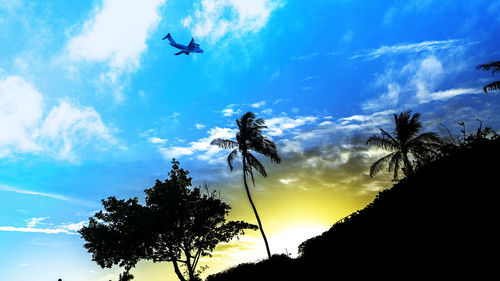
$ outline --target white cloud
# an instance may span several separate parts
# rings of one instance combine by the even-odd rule
[[[259,108],[265,105],[267,103],[264,101],[259,101],[261,102],[257,102],[250,105],[250,106],[255,108]]]
[[[397,105],[399,100],[399,95],[401,91],[400,85],[394,82],[387,84],[387,92],[383,94],[376,99],[371,99],[362,104],[362,108],[365,110],[377,110],[389,107],[393,107]]]
[[[349,117],[341,118],[335,121],[325,121],[314,127],[307,130],[303,130],[298,134],[289,138],[280,141],[280,151],[287,153],[292,153],[301,154],[305,148],[313,147],[321,144],[321,140],[328,139],[341,138],[344,136],[353,136],[351,135],[361,133],[365,134],[376,133],[380,127],[390,124],[392,121],[391,115],[396,111],[392,110],[385,110],[366,115],[354,115]]]
[[[88,206],[95,206],[95,202],[91,201],[87,201],[73,198],[58,194],[48,193],[31,190],[23,189],[15,187],[0,184],[0,191],[7,192],[11,192],[16,193],[21,195],[34,196],[38,196],[50,198],[65,201],[71,202],[74,204],[76,204]],[[22,213],[26,213],[26,211],[22,209],[18,209],[17,211]]]
[[[475,88],[476,85],[468,86],[462,86],[463,82],[459,81],[451,84],[457,84],[463,87],[451,88],[447,88],[447,84],[455,79],[455,75],[470,67],[456,62],[465,61],[462,59],[463,51],[457,51],[456,53],[436,54],[431,54],[421,58],[411,60],[403,66],[396,66],[391,62],[383,74],[378,74],[373,84],[376,92],[380,87],[388,87],[378,98],[366,100],[361,106],[365,111],[376,110],[383,110],[389,108],[411,108],[416,106],[434,101],[444,100],[452,98],[456,96],[468,94],[476,94],[481,92],[480,88]]]
[[[86,21],[82,28],[81,33],[71,39],[67,46],[70,57],[76,60],[82,60],[102,62],[108,62],[111,67],[117,69],[128,69],[138,67],[141,55],[147,48],[146,41],[147,37],[156,27],[161,19],[158,13],[159,7],[165,3],[165,0],[144,0],[140,1],[132,0],[103,0],[102,6],[96,7],[92,13],[92,17]]]
[[[43,98],[41,94],[35,90],[33,86],[17,76],[10,76],[0,81],[0,128],[2,128],[2,132],[0,135],[0,157],[8,155],[13,151],[22,152],[33,152],[43,150],[35,141],[36,130],[43,113]]]
[[[377,49],[366,51],[361,54],[356,55],[350,58],[352,59],[359,58],[375,59],[381,56],[386,55],[394,55],[408,53],[414,53],[426,51],[428,52],[432,51],[448,49],[453,48],[463,43],[462,40],[452,39],[451,40],[433,41],[424,41],[419,43],[401,44],[394,45],[390,46],[383,46]]]
[[[281,103],[288,102],[291,100],[285,99],[278,99],[274,101],[274,103],[275,105]]]
[[[81,221],[77,223],[70,223],[72,222],[62,224],[60,227],[61,228],[69,230],[67,231],[75,232],[79,231],[86,223],[87,225],[87,221]]]
[[[124,91],[131,80],[124,75],[135,71],[140,67],[141,57],[147,50],[147,40],[157,27],[161,19],[159,12],[160,7],[164,4],[166,0],[102,0],[93,10],[86,21],[80,26],[74,25],[67,32],[75,35],[69,39],[63,52],[58,58],[59,62],[66,68],[69,75],[73,78],[78,77],[79,72],[97,65],[98,69],[91,72],[96,74],[91,77],[85,77],[86,80],[90,80],[97,85],[97,90],[106,93],[111,93],[114,97],[116,102],[123,102],[125,98]]]
[[[429,56],[421,61],[418,65],[411,82],[416,90],[416,98],[421,102],[427,99],[430,91],[440,82],[443,77],[444,70],[441,61],[434,56]],[[413,72],[414,65],[410,63],[403,68],[403,72],[409,72],[405,69],[409,68]]]
[[[158,149],[164,156],[167,159],[178,158],[182,156],[188,155],[192,155],[194,153],[191,149],[183,147],[170,147],[164,148],[166,147],[162,147]]]
[[[303,79],[299,81],[301,82],[304,82],[316,79],[319,77],[317,76],[308,76]]]
[[[57,234],[61,233],[68,234],[77,235],[78,233],[73,232],[63,228],[40,228],[22,227],[4,226],[0,226],[0,231],[15,232],[21,232],[36,233]]]
[[[208,133],[209,136],[195,141],[190,142],[188,146],[161,147],[159,150],[163,155],[166,159],[177,158],[183,156],[188,156],[197,153],[196,157],[201,160],[204,160],[211,164],[220,161],[222,155],[216,155],[223,150],[216,146],[210,144],[212,140],[217,138],[228,139],[234,139],[237,129],[215,127],[209,130]]]
[[[167,142],[169,140],[167,139],[163,139],[156,137],[151,137],[147,140],[150,142],[156,144],[163,144]]]
[[[85,143],[94,138],[106,140],[114,144],[114,139],[110,134],[109,130],[103,123],[99,115],[94,108],[90,107],[79,108],[75,107],[66,101],[61,101],[58,106],[53,107],[45,119],[41,128],[40,137],[49,147],[57,147],[54,151],[56,157],[60,159],[73,160],[77,157],[74,152],[74,146]]]
[[[260,112],[263,114],[270,114],[274,111],[272,109],[268,108],[269,109],[265,109]]]
[[[79,230],[88,222],[86,221],[81,221],[77,223],[72,223],[70,222],[61,224],[55,227],[51,228],[37,228],[36,226],[49,217],[43,217],[41,218],[32,218],[28,220],[26,227],[2,226],[0,226],[0,231],[17,232],[39,233],[54,234],[60,234],[60,233],[73,235],[77,235]]]
[[[246,33],[251,32],[256,32],[265,26],[272,12],[281,5],[279,1],[269,0],[255,0],[251,1],[243,0],[201,0],[195,4],[195,9],[194,14],[188,16],[182,20],[183,26],[191,30],[192,34],[196,37],[201,38],[208,38],[210,42],[215,42],[229,33],[233,36],[241,36]]]
[[[313,123],[319,118],[311,116],[298,116],[294,119],[289,117],[283,116],[285,117],[277,117],[265,120],[265,124],[269,127],[267,133],[271,136],[278,136],[283,135],[285,131],[288,131],[304,125]]]
[[[234,110],[233,108],[225,108],[227,109],[223,109],[222,112],[223,116],[229,117],[231,116],[240,114],[242,112],[238,109]]]
[[[304,150],[301,141],[292,138],[290,139],[284,139],[279,142],[279,152],[283,154],[291,154],[289,153],[296,154],[302,154]]]
[[[74,200],[67,197],[55,194],[52,194],[34,191],[26,190],[12,187],[3,185],[0,185],[0,191],[12,192],[20,194],[33,195],[46,197],[67,201],[72,201]]]
[[[50,217],[43,217],[39,218],[31,218],[27,220],[27,226],[28,228],[32,228],[36,226],[36,225],[41,223],[44,220],[48,219]]]
[[[346,132],[347,130],[352,131],[356,131],[363,130],[367,131],[372,130],[377,130],[382,125],[390,123],[392,120],[389,116],[393,114],[396,110],[388,109],[389,110],[380,111],[367,115],[355,115],[348,117],[338,119],[338,123],[336,124],[337,130]]]
[[[479,94],[483,92],[484,91],[480,88],[458,88],[454,89],[451,89],[440,91],[433,92],[422,98],[421,102],[424,103],[437,100],[444,100],[449,99],[456,96],[468,94]]]
[[[298,180],[294,178],[282,178],[284,179],[279,179],[279,183],[280,182],[283,184],[287,185],[296,181]]]
[[[196,129],[202,129],[206,127],[206,125],[202,124],[197,124],[199,123],[195,124]]]
[[[77,157],[73,148],[77,145],[83,145],[93,139],[105,140],[106,143],[114,144],[115,142],[108,129],[103,123],[98,113],[92,107],[75,107],[68,100],[60,101],[58,105],[51,108],[45,117],[46,107],[43,100],[43,96],[29,83],[19,76],[9,76],[0,81],[0,126],[2,130],[0,137],[0,157],[12,156],[21,153],[44,153],[57,158],[74,161]]]

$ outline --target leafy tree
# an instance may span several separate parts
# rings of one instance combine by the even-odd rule
[[[221,200],[215,191],[210,191],[206,186],[204,195],[199,188],[190,189],[192,180],[188,176],[189,172],[179,167],[179,162],[173,160],[169,178],[164,181],[157,180],[155,186],[145,190],[146,196],[146,202],[144,206],[138,203],[138,199],[117,200],[114,196],[102,201],[105,211],[100,211],[89,219],[89,224],[79,231],[85,241],[84,247],[92,254],[92,259],[103,268],[117,265],[124,268],[125,272],[120,276],[120,280],[130,280],[134,277],[128,272],[141,260],[151,260],[155,262],[167,261],[173,263],[175,272],[181,281],[198,280],[201,272],[197,267],[201,257],[210,256],[215,248],[219,243],[226,242],[243,234],[246,229],[256,230],[257,226],[241,221],[225,221],[231,207]],[[181,266],[185,268],[185,272],[181,272]]]
[[[227,158],[228,167],[233,171],[233,162],[239,154],[242,158],[243,180],[247,196],[255,215],[266,247],[267,252],[269,259],[271,256],[269,246],[256,208],[250,194],[247,182],[247,176],[250,176],[255,186],[253,171],[255,168],[262,176],[267,177],[267,173],[264,167],[252,153],[253,151],[268,157],[273,162],[280,163],[281,159],[278,153],[275,143],[262,134],[262,130],[267,128],[262,118],[256,118],[254,112],[246,112],[241,118],[236,120],[239,129],[236,135],[236,141],[219,138],[212,140],[211,144],[226,149],[233,149]]]
[[[465,122],[461,122],[457,123],[462,127],[461,131],[462,135],[457,138],[457,142],[447,143],[441,147],[440,151],[442,157],[451,155],[456,153],[461,150],[466,150],[474,148],[483,147],[488,147],[497,144],[500,140],[500,136],[488,126],[484,128],[481,120],[477,119],[479,126],[475,133],[467,134],[465,127]]]
[[[376,146],[392,152],[373,163],[370,168],[370,176],[374,176],[388,163],[389,172],[394,171],[393,180],[397,180],[398,176],[398,172],[401,168],[406,176],[413,173],[413,167],[410,160],[409,155],[412,155],[417,161],[424,161],[434,154],[441,145],[441,141],[437,134],[430,132],[418,134],[422,126],[419,113],[411,114],[411,111],[405,111],[398,114],[394,114],[395,124],[394,136],[382,129],[380,129],[382,136],[372,136],[367,140],[367,144]]]
[[[482,64],[476,67],[478,70],[491,71],[492,75],[500,71],[500,61],[493,61],[495,62],[491,62],[484,64]],[[486,85],[483,89],[486,94],[489,91],[496,90],[500,90],[500,81],[496,81]]]

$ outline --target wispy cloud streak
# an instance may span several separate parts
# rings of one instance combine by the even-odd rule
[[[12,192],[20,194],[33,195],[47,197],[60,200],[67,201],[77,201],[75,200],[61,195],[55,194],[45,193],[41,192],[26,190],[8,186],[2,185],[0,185],[0,191]]]
[[[30,195],[35,196],[40,196],[54,199],[74,203],[72,204],[77,204],[86,206],[90,206],[94,207],[97,203],[95,202],[78,199],[65,196],[57,194],[41,192],[30,190],[23,189],[0,184],[0,191],[17,193],[18,194]]]
[[[48,218],[48,217],[44,218],[33,218],[28,221],[26,227],[4,226],[0,226],[0,231],[13,232],[37,233],[54,234],[61,234],[78,235],[78,231],[87,223],[87,221],[83,221],[76,223],[64,223],[57,226],[53,228],[39,228],[35,227],[39,222]]]
[[[64,233],[65,234],[77,235],[79,233],[68,231],[67,229],[59,228],[49,229],[51,228],[40,228],[22,227],[4,226],[0,226],[0,231],[17,232],[39,233],[54,234]]]
[[[464,40],[452,39],[451,40],[433,41],[424,41],[419,43],[401,44],[394,45],[390,46],[383,46],[379,48],[372,50],[365,51],[360,54],[355,55],[351,57],[351,59],[362,58],[371,59],[375,59],[381,56],[388,55],[394,55],[406,53],[416,53],[426,51],[431,51],[442,50],[452,48],[456,46]]]

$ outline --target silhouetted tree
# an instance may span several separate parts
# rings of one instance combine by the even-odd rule
[[[484,64],[482,64],[476,67],[478,70],[491,71],[492,75],[500,71],[500,61],[493,61],[495,62],[491,62]],[[486,94],[489,91],[495,90],[499,90],[500,88],[500,81],[496,81],[486,85],[483,89]]]
[[[441,145],[441,141],[437,134],[431,132],[423,133],[417,136],[422,126],[419,120],[420,114],[416,113],[412,116],[411,111],[405,111],[398,114],[394,114],[395,124],[394,136],[382,129],[380,129],[382,136],[372,136],[367,140],[367,144],[376,146],[392,152],[373,163],[370,168],[370,176],[374,176],[382,169],[384,165],[388,164],[389,172],[394,171],[393,181],[397,179],[399,169],[402,169],[405,175],[413,174],[413,167],[409,157],[410,153],[417,161],[424,161],[438,149]]]
[[[131,274],[130,274],[129,270],[126,270],[126,271],[119,275],[119,277],[118,281],[128,281],[133,280],[134,276]]]
[[[257,226],[240,221],[234,221],[226,222],[225,217],[229,214],[230,206],[219,198],[215,192],[206,188],[207,193],[203,194],[199,188],[190,189],[192,177],[188,177],[189,172],[179,167],[179,162],[173,160],[169,178],[164,181],[157,180],[155,186],[145,190],[146,196],[146,202],[145,206],[138,203],[138,199],[117,200],[114,196],[102,201],[105,211],[100,211],[90,218],[88,226],[83,227],[79,232],[86,242],[84,246],[92,255],[92,259],[103,268],[118,265],[125,268],[125,272],[120,276],[120,280],[130,280],[134,277],[128,272],[139,260],[151,260],[155,262],[169,261],[173,263],[175,272],[181,281],[192,280],[199,280],[200,270],[197,270],[199,259],[205,256],[210,256],[217,244],[229,241],[233,238],[243,234],[245,229],[257,230]],[[185,266],[185,273],[181,272],[180,266]]]
[[[267,240],[256,208],[250,194],[247,182],[247,175],[250,175],[253,184],[255,185],[253,171],[255,168],[262,176],[267,177],[267,173],[264,167],[251,152],[252,151],[259,153],[269,158],[273,162],[280,163],[281,159],[278,153],[275,143],[262,134],[262,130],[267,128],[262,118],[256,118],[254,112],[246,112],[241,118],[236,120],[239,129],[236,135],[236,141],[219,138],[212,140],[211,144],[226,149],[233,149],[227,158],[228,166],[233,169],[232,163],[240,153],[242,158],[243,180],[248,198],[257,220],[266,248],[269,259],[271,254]]]

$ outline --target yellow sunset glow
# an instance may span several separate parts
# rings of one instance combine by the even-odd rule
[[[329,229],[333,223],[351,213],[362,208],[372,200],[376,194],[373,182],[366,182],[367,189],[361,191],[354,188],[350,185],[360,184],[348,181],[330,188],[316,187],[316,182],[309,178],[303,179],[299,178],[285,185],[279,181],[280,176],[278,173],[275,177],[265,178],[258,178],[257,187],[250,186],[251,194],[258,211],[273,254],[284,254],[288,253],[293,257],[297,256],[298,246],[307,239],[316,236]],[[238,240],[234,240],[228,243],[219,245],[215,250],[212,257],[203,258],[201,264],[209,266],[202,276],[206,276],[223,270],[241,263],[258,261],[266,258],[266,252],[260,231],[249,231]],[[221,189],[221,196],[232,208],[228,220],[243,220],[257,225],[255,217],[247,198],[242,182],[236,181]],[[148,263],[141,263],[133,271],[137,279],[146,280],[150,278],[157,277],[176,279],[172,266],[167,263],[158,264]]]

